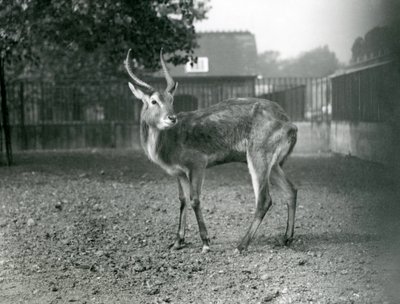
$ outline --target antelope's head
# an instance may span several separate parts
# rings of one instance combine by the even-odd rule
[[[177,118],[174,112],[173,106],[174,94],[177,88],[177,85],[170,75],[163,58],[162,49],[160,52],[160,60],[167,83],[167,87],[164,91],[160,92],[156,90],[150,85],[136,77],[132,71],[131,64],[132,61],[131,56],[131,50],[129,50],[124,63],[125,67],[133,82],[128,83],[130,89],[136,98],[142,100],[143,104],[143,107],[141,115],[141,119],[146,122],[149,126],[154,127],[160,130],[164,130],[173,127],[177,122]]]

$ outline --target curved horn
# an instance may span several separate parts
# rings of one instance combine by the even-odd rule
[[[175,86],[175,82],[171,76],[168,70],[164,61],[163,54],[163,50],[161,47],[160,54],[160,59],[163,71],[167,82],[167,86],[166,90],[167,92],[171,92],[174,88]]]
[[[132,60],[131,55],[131,49],[128,50],[127,56],[124,62],[124,64],[125,68],[129,75],[136,84],[142,87],[152,91],[156,91],[155,90],[152,86],[148,84],[136,77],[132,71],[130,64]]]

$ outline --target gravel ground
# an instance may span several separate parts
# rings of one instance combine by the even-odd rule
[[[299,188],[295,240],[290,247],[282,247],[278,241],[284,234],[286,223],[286,207],[279,197],[279,192],[272,191],[273,204],[248,251],[239,255],[233,251],[250,223],[254,209],[254,196],[246,166],[241,164],[231,164],[208,169],[202,196],[203,212],[211,239],[212,251],[201,255],[201,243],[194,215],[189,209],[188,217],[187,246],[180,251],[170,251],[168,247],[173,241],[177,227],[179,203],[177,197],[176,181],[146,160],[142,153],[131,151],[92,151],[88,152],[48,152],[16,154],[17,165],[10,168],[0,167],[0,303],[302,303],[396,303],[396,293],[399,289],[396,241],[398,237],[398,190],[391,178],[391,174],[380,165],[352,158],[335,156],[307,157],[292,157],[285,166],[287,174]]]

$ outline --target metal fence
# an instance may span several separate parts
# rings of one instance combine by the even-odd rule
[[[46,149],[90,147],[125,147],[138,140],[137,133],[142,102],[135,101],[124,80],[111,82],[80,82],[64,84],[25,81],[7,84],[10,118],[14,140],[17,149]],[[251,96],[264,98],[275,101],[283,107],[293,121],[328,122],[332,120],[367,121],[384,121],[391,115],[395,100],[393,92],[398,89],[398,79],[391,64],[382,64],[376,66],[354,71],[348,73],[327,78],[272,78],[234,77],[193,79],[195,78],[177,79],[180,83],[174,106],[177,112],[188,111],[209,106],[227,98]],[[151,84],[158,89],[165,88],[165,79],[151,79]]]
[[[120,83],[111,83],[87,82],[83,84],[58,84],[39,82],[24,82],[11,83],[7,88],[9,102],[10,120],[11,124],[42,124],[65,123],[88,123],[104,121],[128,121],[133,119],[132,114],[134,111],[134,104],[131,99],[131,93]]]
[[[113,82],[82,82],[70,84],[60,84],[24,81],[12,83],[8,87],[10,118],[12,124],[42,124],[65,123],[88,123],[109,121],[122,122],[138,122],[141,104],[134,101],[125,81]],[[227,98],[256,96],[269,99],[278,102],[286,109],[293,120],[304,120],[321,119],[329,116],[329,87],[327,79],[319,78],[268,78],[262,79],[227,80],[225,79],[192,81],[181,84],[177,94],[175,107],[177,112],[190,110],[209,106]],[[164,81],[154,81],[154,86],[161,89],[165,86]]]
[[[367,122],[384,122],[393,119],[393,113],[398,100],[400,85],[399,87],[400,80],[396,66],[389,62],[383,63],[348,71],[343,74],[331,77],[332,89],[332,120],[358,122],[362,121]]]
[[[293,121],[329,121],[331,116],[330,83],[328,78],[302,78],[288,77],[286,78],[265,78],[257,79],[256,84],[256,95],[279,103],[285,110]]]
[[[139,144],[138,127],[142,102],[134,100],[125,80],[110,82],[80,82],[64,84],[26,81],[8,84],[7,88],[10,119],[14,149],[68,149],[94,147],[131,147],[132,143]],[[175,97],[174,107],[177,112],[188,111],[211,105],[225,98],[240,96],[254,96],[254,78],[244,77],[229,77],[229,79],[205,79],[199,82],[191,79],[181,82],[178,93]],[[153,79],[151,84],[156,88],[165,89],[165,79]]]
[[[114,147],[127,145],[135,135],[134,128],[137,124],[140,108],[137,103],[132,102],[132,95],[123,83],[111,82],[90,82],[71,84],[56,84],[52,83],[23,81],[11,83],[7,87],[10,122],[12,130],[13,143],[16,149],[69,149],[91,147]]]
[[[63,84],[28,81],[15,82],[7,85],[11,128],[15,149],[69,149],[91,147],[127,147],[132,146],[132,142],[139,142],[138,133],[138,127],[142,102],[135,101],[124,80],[111,82],[80,82]],[[177,112],[206,107],[228,98],[253,96],[266,98],[278,102],[287,112],[293,121],[319,121],[328,120],[330,116],[329,83],[326,79],[296,78],[273,78],[257,79],[253,77],[215,77],[199,79],[177,79],[180,83],[174,106]],[[163,89],[165,85],[165,79],[151,79],[151,84],[158,89]]]
[[[198,108],[204,108],[226,99],[236,97],[244,97],[255,96],[255,77],[251,76],[240,76],[218,77],[208,77],[199,77],[195,78],[191,77],[186,77],[174,78],[180,84],[175,95],[175,101],[179,100],[174,106],[176,111],[185,110],[192,110]],[[165,87],[165,78],[160,78],[158,79],[149,79],[149,82],[157,89],[163,90]],[[197,107],[195,108],[190,107],[188,108],[178,104],[181,101],[186,104],[188,100],[196,100]]]

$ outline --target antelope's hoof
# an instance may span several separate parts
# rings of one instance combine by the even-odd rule
[[[241,254],[248,249],[246,248],[248,247],[242,246],[244,245],[239,245],[234,251],[235,254]]]
[[[185,247],[185,243],[182,241],[177,241],[175,242],[168,247],[172,250],[179,250]]]
[[[211,249],[210,248],[208,245],[204,245],[202,249],[202,254],[208,253]]]
[[[293,241],[293,237],[289,237],[285,236],[283,239],[283,245],[286,246],[290,246]]]

